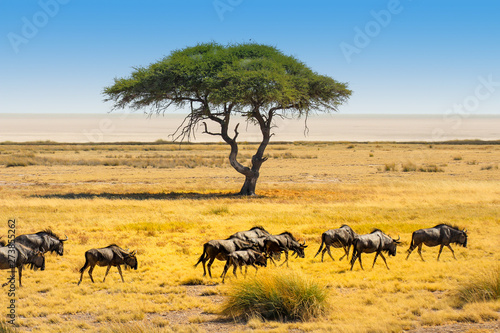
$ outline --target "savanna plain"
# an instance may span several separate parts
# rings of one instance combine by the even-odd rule
[[[16,235],[36,232],[49,228],[61,237],[68,236],[63,257],[46,253],[46,271],[23,270],[23,287],[16,290],[16,330],[39,332],[205,332],[258,331],[271,332],[396,332],[448,325],[472,332],[498,332],[500,302],[499,298],[464,300],[459,293],[484,283],[496,284],[498,292],[500,228],[500,142],[394,143],[302,142],[271,144],[267,150],[268,160],[262,167],[256,197],[235,197],[244,179],[228,165],[228,146],[220,144],[173,144],[164,142],[133,144],[58,144],[50,142],[19,144],[6,142],[0,145],[0,232],[6,240],[9,219],[16,219]],[[294,273],[326,289],[328,306],[321,316],[309,320],[286,322],[264,320],[257,317],[238,322],[219,313],[237,282],[255,278],[251,266],[246,278],[233,276],[231,270],[224,285],[219,277],[225,263],[216,260],[212,268],[215,278],[202,277],[202,266],[193,267],[201,254],[205,241],[223,239],[238,231],[247,230],[254,226],[262,226],[273,235],[287,230],[308,245],[305,258],[290,258],[288,267],[275,268],[272,264],[258,270],[257,276]],[[335,262],[326,255],[315,257],[324,231],[342,226],[348,224],[359,234],[368,233],[377,228],[402,241],[395,257],[387,257],[389,271],[380,258],[372,269],[373,254],[363,254],[364,271],[357,262],[351,272],[347,259],[339,261],[342,249],[331,249]],[[442,222],[468,229],[468,248],[453,245],[457,261],[446,247],[437,262],[438,247],[423,249],[424,263],[415,251],[405,260],[413,230],[435,226]],[[95,267],[93,284],[85,272],[81,285],[77,285],[86,250],[106,246],[113,243],[137,252],[138,270],[123,270],[124,284],[114,267],[103,284],[105,268]],[[240,160],[247,165],[257,145],[243,142],[240,147]],[[6,319],[9,298],[5,287],[0,291],[1,317]],[[9,271],[0,271],[2,280],[7,280]]]

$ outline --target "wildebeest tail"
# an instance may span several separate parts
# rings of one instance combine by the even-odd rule
[[[83,273],[85,269],[86,269],[89,264],[89,259],[88,261],[87,252],[85,255],[85,263],[81,269],[78,271],[81,273]]]
[[[195,267],[197,267],[198,264],[206,259],[207,253],[206,253],[207,251],[206,250],[207,244],[204,244],[203,251],[202,255],[199,258],[197,262],[194,266]]]
[[[322,235],[322,241],[319,249],[314,257],[315,257],[320,253],[322,249],[324,244],[325,244],[325,240],[326,236],[324,232]]]
[[[412,237],[409,249],[408,248],[407,253],[411,253],[414,249],[416,247],[414,242],[414,238],[415,232],[413,232],[412,235]]]
[[[354,238],[353,242],[352,243],[353,248],[351,260],[351,264],[352,266],[354,262],[355,262],[357,253],[357,246],[358,238]]]

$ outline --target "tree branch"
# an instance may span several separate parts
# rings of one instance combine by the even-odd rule
[[[204,130],[202,133],[203,133],[215,136],[222,136],[222,133],[215,133],[209,132],[207,126],[206,122],[201,123],[203,124],[205,129]]]
[[[238,129],[238,128],[240,124],[239,122],[235,127],[234,131],[235,133],[235,135],[232,140],[235,141],[236,141],[237,138],[239,134]]]

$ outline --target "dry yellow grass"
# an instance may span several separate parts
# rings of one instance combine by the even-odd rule
[[[500,155],[500,145],[481,145],[306,143],[281,144],[268,147],[269,161],[264,164],[257,188],[258,198],[231,197],[226,194],[239,191],[243,179],[226,164],[209,161],[225,159],[227,148],[222,145],[102,145],[0,145],[0,224],[0,235],[7,238],[7,219],[16,218],[18,235],[51,227],[57,234],[69,236],[64,256],[47,255],[46,271],[25,271],[22,289],[17,290],[17,321],[20,329],[44,332],[93,331],[128,332],[220,330],[221,325],[230,330],[283,331],[396,332],[426,325],[499,320],[500,301],[470,304],[457,308],[454,294],[465,283],[499,262],[500,208]],[[321,320],[292,323],[262,322],[256,318],[242,324],[215,322],[225,292],[234,279],[230,273],[226,286],[219,285],[220,279],[201,278],[202,268],[193,269],[205,241],[223,238],[256,225],[262,225],[273,234],[288,230],[309,244],[305,259],[290,259],[290,270],[299,272],[329,288],[331,307]],[[365,272],[356,264],[351,272],[348,263],[313,257],[319,246],[321,233],[346,223],[359,233],[367,233],[376,227],[395,237],[399,234],[403,242],[396,257],[388,258],[389,272],[381,260],[371,269],[372,255],[364,255]],[[457,262],[445,248],[440,262],[436,262],[437,248],[424,247],[423,254],[427,261],[423,263],[415,252],[405,261],[412,231],[440,223],[456,224],[469,230],[469,245],[466,249],[454,246]],[[93,285],[86,272],[81,285],[77,286],[85,250],[111,243],[138,250],[139,270],[124,272],[125,283],[121,282],[116,268],[112,269],[105,283],[101,282],[106,268],[95,267]],[[39,164],[22,167],[5,167],[12,155],[27,156]],[[436,165],[443,172],[402,172],[402,165],[409,163],[422,167]],[[157,162],[145,168],[105,161],[134,160],[139,165],[141,161],[156,158]],[[213,267],[214,277],[222,272],[223,263],[217,260]],[[248,157],[256,146],[242,145],[241,153]],[[8,298],[5,289],[0,296],[0,304],[6,304]],[[396,171],[385,171],[385,165],[394,163]],[[172,167],[161,159],[177,159]],[[339,259],[342,250],[333,250],[334,257]],[[8,271],[0,271],[3,280],[7,278]],[[40,156],[53,157],[50,163]]]

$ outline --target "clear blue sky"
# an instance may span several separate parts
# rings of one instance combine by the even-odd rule
[[[354,92],[347,106],[341,107],[341,114],[440,114],[464,112],[471,114],[500,114],[500,2],[493,0],[399,0],[382,1],[330,0],[315,1],[275,0],[183,0],[176,1],[143,0],[0,0],[0,113],[107,113],[111,108],[110,103],[103,103],[102,88],[113,83],[113,78],[128,76],[134,66],[145,66],[166,56],[173,50],[201,42],[214,41],[223,43],[251,41],[275,46],[286,54],[295,56],[317,72],[347,83]]]

